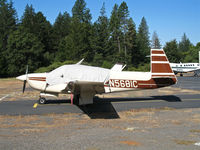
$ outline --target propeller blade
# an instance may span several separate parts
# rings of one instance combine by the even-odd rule
[[[28,66],[27,64],[26,71],[26,76],[28,73]]]
[[[23,89],[23,93],[24,93],[26,86],[26,80],[24,80]]]
[[[27,64],[26,71],[26,80],[24,80],[23,89],[23,93],[24,93],[26,86],[26,84],[28,76],[28,66]]]

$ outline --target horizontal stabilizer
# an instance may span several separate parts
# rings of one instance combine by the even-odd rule
[[[82,59],[77,63],[75,64],[80,65],[84,60],[84,58]]]
[[[119,64],[115,64],[111,69],[111,71],[122,71],[126,66],[127,65]]]

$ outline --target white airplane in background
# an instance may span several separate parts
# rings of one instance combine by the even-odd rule
[[[198,75],[200,72],[200,64],[198,63],[170,63],[170,65],[175,74],[180,73],[180,76],[183,76],[183,73],[192,72],[194,72],[194,76],[198,76]]]
[[[198,75],[200,72],[200,50],[199,52],[199,63],[170,63],[170,65],[175,74],[180,73],[180,76],[183,76],[183,73],[192,72],[194,72],[194,76],[198,76]]]
[[[44,104],[46,101],[45,96],[57,96],[61,93],[67,94],[71,94],[71,102],[78,105],[93,104],[93,97],[97,94],[116,92],[135,90],[152,89],[159,88],[172,85],[176,83],[177,81],[176,77],[170,66],[169,62],[163,49],[151,49],[151,70],[152,71],[148,72],[121,71],[124,69],[123,65],[116,64],[113,68],[109,69],[105,69],[105,68],[81,65],[82,59],[78,64],[66,65],[62,66],[48,73],[36,73],[28,74],[26,70],[26,75],[22,75],[16,78],[24,82],[23,93],[25,89],[26,82],[34,89],[41,91],[39,101],[40,104]]]

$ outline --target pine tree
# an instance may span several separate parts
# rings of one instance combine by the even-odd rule
[[[58,17],[57,17],[55,22],[53,26],[54,35],[53,37],[55,45],[56,55],[56,56],[54,60],[55,61],[64,61],[65,59],[65,54],[60,50],[63,49],[62,45],[63,47],[64,38],[70,34],[71,27],[70,29],[71,23],[71,19],[70,15],[66,12],[62,13],[64,14],[59,13]]]
[[[42,43],[45,47],[44,48],[45,50],[43,54],[40,55],[43,55],[43,65],[45,66],[50,64],[50,62],[54,62],[53,61],[55,50],[55,42],[53,38],[53,30],[51,25],[49,21],[47,21],[45,16],[42,13],[42,12],[35,13],[35,11],[32,5],[31,6],[27,5],[24,13],[21,20],[21,24],[26,31],[27,33],[31,33],[35,35]]]
[[[184,33],[182,37],[182,39],[179,44],[179,49],[181,52],[185,52],[188,51],[191,45],[191,43],[189,39],[187,37],[185,33]]]
[[[125,58],[127,54],[126,36],[125,36],[126,34],[128,29],[128,25],[129,13],[128,7],[126,3],[127,2],[122,2],[120,6],[119,5],[118,14],[120,22],[120,30],[122,31],[123,35],[123,42],[120,43],[123,43]]]
[[[12,32],[17,29],[16,28],[17,18],[15,9],[13,8],[13,4],[11,0],[8,4],[7,0],[1,0],[0,3],[0,57],[0,77],[5,77],[7,74],[6,70],[7,68],[7,60],[4,58],[6,58],[5,53],[7,49],[7,42],[8,38],[11,33]]]
[[[22,74],[24,74],[26,66],[27,65],[29,65],[29,71],[32,72],[38,68],[42,66],[42,62],[43,58],[41,54],[44,52],[44,46],[40,41],[35,35],[31,33],[27,33],[26,30],[24,30],[23,26],[19,26],[19,28],[11,34],[10,35],[8,39],[8,42],[6,54],[7,57],[6,58],[9,62],[6,70],[9,76],[14,76]]]
[[[133,21],[131,17],[128,21],[128,30],[126,34],[126,39],[127,39],[126,43],[127,47],[127,57],[129,57],[128,60],[128,64],[130,67],[133,63],[134,66],[138,66],[140,59],[140,52],[137,47],[137,35],[135,23]]]
[[[86,7],[86,2],[83,0],[76,0],[76,1],[72,9],[72,14],[73,18],[79,19],[77,20],[82,23],[82,22],[89,23],[90,23],[92,18],[90,12],[91,11],[87,8]]]
[[[94,60],[93,60],[95,65],[101,66],[103,62],[103,57],[105,61],[105,59],[108,55],[109,54],[108,49],[109,31],[108,26],[109,28],[109,21],[105,14],[106,14],[105,9],[105,3],[103,3],[103,5],[101,9],[100,14],[101,14],[96,22],[94,23],[93,28],[93,38],[91,39],[92,43],[92,49],[96,51],[95,52]]]
[[[59,39],[59,40],[63,38],[69,34],[70,32],[70,28],[71,18],[69,14],[70,13],[64,12],[63,14],[59,13],[58,17],[57,17],[55,22],[53,26],[54,32],[56,35],[57,39]]]
[[[118,6],[119,5],[115,4],[112,11],[109,24],[109,28],[111,37],[110,42],[111,43],[110,48],[112,52],[113,53],[117,53],[117,49],[120,54],[121,50],[120,35],[121,34],[120,31],[120,22],[118,14]]]
[[[168,56],[168,60],[172,63],[180,63],[181,55],[181,54],[178,50],[178,45],[176,40],[173,40],[169,42],[166,42],[166,44],[164,48],[165,51],[167,56]]]
[[[91,48],[91,32],[92,28],[91,23],[91,18],[90,11],[87,7],[86,9],[86,4],[84,0],[76,0],[75,4],[72,9],[72,14],[73,14],[70,26],[71,26],[69,35],[62,40],[60,47],[62,47],[63,48],[59,50],[60,52],[58,53],[63,54],[64,51],[65,53],[63,57],[62,55],[62,60],[63,58],[68,59],[74,59],[78,60],[84,58],[85,58],[86,61],[91,62],[93,59],[94,54]]]
[[[21,18],[21,23],[23,26],[24,28],[25,26],[24,30],[25,28],[28,32],[33,33],[37,34],[35,33],[37,32],[35,28],[36,24],[36,16],[35,18],[36,14],[35,11],[32,5],[29,6],[28,3],[25,8],[25,10],[23,16]]]
[[[152,37],[152,39],[151,48],[156,49],[160,49],[161,47],[161,45],[157,34],[155,30]]]
[[[150,45],[149,36],[149,32],[147,24],[146,19],[143,17],[139,26],[138,30],[137,39],[138,47],[140,51],[141,55],[141,61],[143,62],[147,62],[147,59],[143,59],[146,58],[144,57],[150,54]]]
[[[195,46],[191,45],[188,51],[187,51],[183,53],[184,57],[182,57],[181,61],[186,63],[190,62],[188,63],[194,62],[192,63],[197,63],[198,62],[199,64],[199,56],[200,46],[198,46],[198,44]]]

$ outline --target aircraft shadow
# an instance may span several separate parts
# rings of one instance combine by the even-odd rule
[[[137,102],[142,101],[153,101],[151,100],[157,101],[155,100],[159,101],[161,100],[169,102],[181,102],[182,100],[178,97],[174,95],[165,95],[163,96],[154,96],[138,98],[137,97],[135,98],[103,98],[95,97],[97,98],[93,101],[104,102],[118,102],[135,101]]]
[[[94,99],[94,103],[92,104],[80,106],[77,105],[77,107],[90,117],[92,119],[116,119],[120,118],[117,112],[113,106],[112,103],[123,102],[133,101],[137,102],[144,101],[153,101],[151,100],[157,101],[155,100],[159,101],[161,100],[169,102],[181,102],[181,100],[179,97],[172,95],[166,95],[164,96],[155,96],[140,98],[103,98],[95,97]],[[71,101],[69,100],[47,100],[47,104],[58,104],[67,103],[71,103]]]
[[[120,118],[117,112],[113,106],[111,102],[103,103],[98,103],[94,102],[94,104],[87,105],[83,106],[78,106],[80,109],[92,119],[116,119]]]
[[[71,101],[67,99],[68,100],[61,100],[57,99],[59,100],[46,100],[46,104],[58,104],[71,103]]]
[[[111,102],[102,103],[95,100],[95,102],[93,104],[80,106],[77,105],[77,106],[81,111],[82,109],[82,112],[86,114],[92,119],[115,119],[119,118],[119,116],[115,109],[111,103]],[[71,100],[48,100],[47,99],[46,104],[58,104],[71,103]]]

